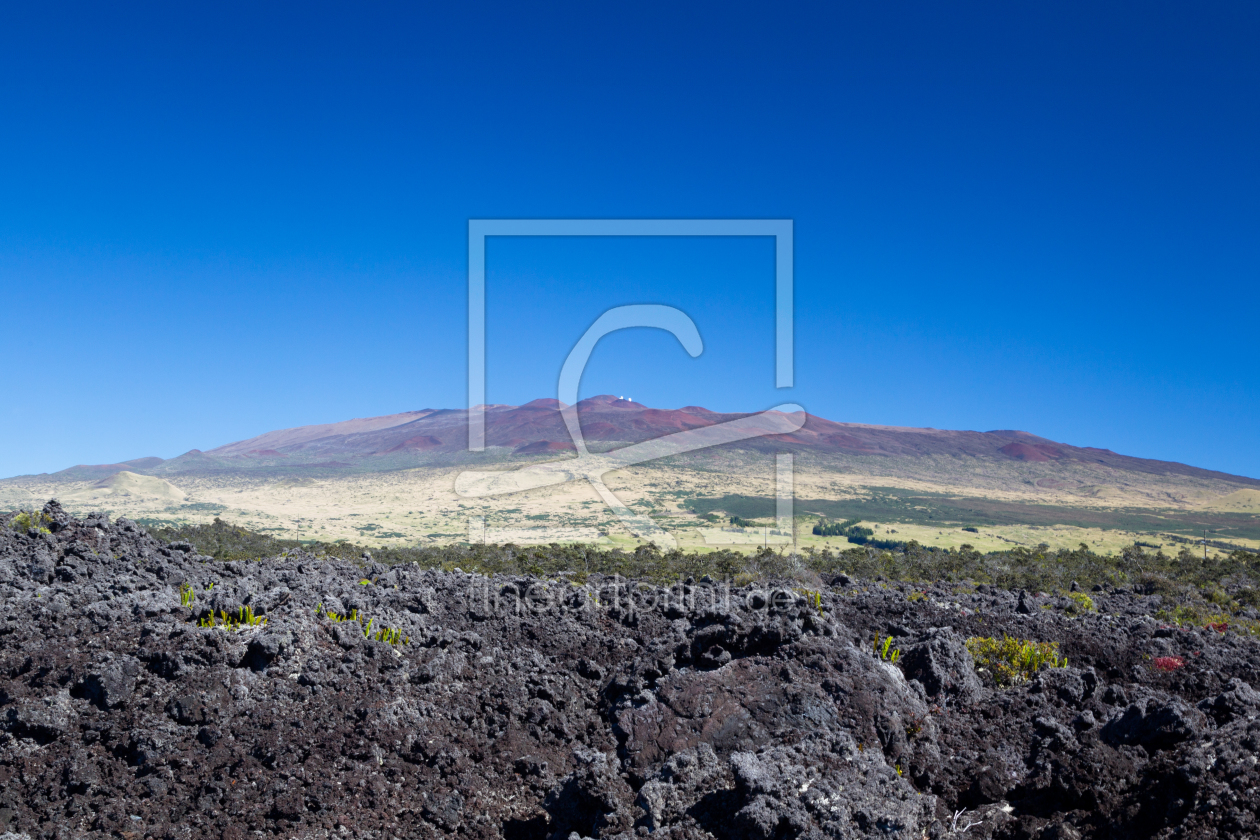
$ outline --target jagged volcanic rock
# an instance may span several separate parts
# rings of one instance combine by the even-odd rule
[[[821,608],[788,585],[730,589],[705,581],[663,590],[612,579],[566,583],[326,561],[302,553],[232,564],[195,555],[189,543],[161,544],[128,520],[72,519],[50,502],[46,533],[0,530],[0,837],[463,837],[514,840],[657,837],[675,840],[885,837],[1251,837],[1257,835],[1260,735],[1257,642],[1234,634],[1161,628],[1152,616],[1159,599],[1118,592],[1097,593],[1098,613],[1071,617],[1055,597],[941,585],[910,601],[910,587],[838,578],[821,593]],[[1005,634],[1060,643],[1071,667],[1044,670],[1022,685],[1000,689],[977,673],[964,639]],[[245,607],[267,622],[244,630],[197,626],[211,609],[239,616]],[[874,655],[871,642],[889,634],[904,655],[895,665]],[[1167,673],[1151,667],[1151,658],[1177,656],[1187,664]],[[372,637],[382,629],[399,631],[396,645]],[[184,584],[196,595],[190,609],[180,604]],[[351,612],[373,624],[333,620]]]

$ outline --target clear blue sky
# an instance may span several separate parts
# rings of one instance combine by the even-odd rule
[[[796,388],[773,388],[772,248],[768,240],[496,240],[488,260],[489,400],[511,404],[554,394],[563,354],[605,307],[636,302],[675,304],[694,316],[707,347],[694,361],[668,336],[637,330],[605,339],[583,379],[583,394],[620,393],[652,405],[755,411],[790,399],[831,420],[968,429],[1020,428],[1063,441],[1260,477],[1260,341],[1260,4],[1143,3],[557,4],[11,4],[0,32],[0,348],[7,372],[0,408],[0,476],[207,448],[276,428],[465,403],[466,231],[469,217],[746,217],[796,220]]]

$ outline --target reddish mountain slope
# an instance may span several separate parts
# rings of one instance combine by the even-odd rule
[[[422,410],[372,418],[362,418],[334,423],[299,427],[269,432],[250,439],[229,444],[210,450],[206,454],[217,456],[239,455],[267,451],[286,451],[307,442],[332,436],[352,436],[403,425],[433,414],[433,409]]]
[[[1123,456],[1108,450],[1060,444],[1023,431],[997,430],[991,432],[955,431],[840,423],[809,414],[802,429],[792,434],[753,439],[741,445],[758,449],[802,448],[818,452],[896,458],[948,455],[994,460],[1031,462],[1082,461],[1145,473],[1225,476],[1185,465]],[[410,448],[451,452],[467,448],[467,410],[418,411],[416,419],[371,430],[356,427],[351,433],[299,434],[304,429],[288,430],[295,442],[277,447],[282,453],[337,458],[388,453]],[[580,400],[577,410],[585,439],[592,442],[639,442],[690,429],[725,422],[749,415],[714,412],[699,406],[660,410],[607,394]],[[561,415],[562,404],[553,399],[538,399],[521,406],[496,405],[485,407],[486,445],[511,449],[514,454],[527,455],[572,450],[573,445]],[[240,450],[244,445],[234,444],[208,454]],[[383,419],[391,421],[408,417],[402,414]],[[424,440],[423,448],[408,442]],[[350,421],[364,425],[372,421]]]
[[[292,467],[374,463],[379,458],[383,469],[408,456],[422,460],[402,463],[423,463],[443,454],[466,450],[468,410],[427,410],[272,432],[202,453],[194,451],[165,463],[153,458],[152,471],[163,474],[214,469],[250,469],[253,464],[284,462]],[[882,458],[908,458],[944,456],[1003,462],[1062,463],[1083,462],[1148,474],[1198,476],[1260,486],[1260,481],[1173,463],[1123,456],[1109,450],[1058,443],[1019,430],[955,431],[839,423],[809,414],[803,427],[794,433],[753,439],[735,445],[764,451],[794,449],[817,453]],[[607,394],[582,400],[577,406],[580,425],[588,443],[639,442],[749,416],[745,414],[714,412],[696,405],[677,409],[657,409]],[[574,446],[561,415],[562,404],[553,399],[538,399],[521,406],[493,405],[483,407],[487,446],[523,456],[572,451]],[[134,463],[78,467],[64,472],[99,477],[125,469],[148,473]]]
[[[433,449],[441,447],[443,445],[441,440],[431,435],[418,435],[406,439],[385,451],[388,453],[411,450],[411,451]]]
[[[1042,462],[1058,459],[1065,457],[1065,453],[1059,447],[1043,444],[1030,444],[1022,442],[1014,442],[1001,447],[998,451],[1014,459],[1023,461]]]

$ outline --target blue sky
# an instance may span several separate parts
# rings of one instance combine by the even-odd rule
[[[851,422],[975,429],[1018,428],[1067,442],[1260,477],[1260,350],[1260,7],[1253,3],[901,4],[562,4],[150,4],[29,4],[9,9],[0,36],[0,347],[9,375],[0,406],[0,476],[206,448],[282,427],[465,403],[466,226],[469,218],[793,218],[796,238],[796,388],[773,388],[773,251],[769,240],[495,240],[488,249],[488,399],[509,404],[552,395],[566,350],[607,306],[667,302],[693,315],[707,348],[693,360],[666,334],[634,330],[605,339],[584,375],[583,394],[623,393],[647,404],[751,411],[792,400],[827,418]]]

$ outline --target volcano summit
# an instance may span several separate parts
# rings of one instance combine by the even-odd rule
[[[1081,540],[1105,550],[1138,541],[1169,545],[1211,532],[1210,542],[1223,549],[1260,546],[1260,480],[1046,439],[1023,430],[956,431],[843,423],[807,414],[794,432],[777,434],[769,423],[760,436],[621,468],[608,477],[617,496],[686,545],[768,544],[770,533],[739,533],[719,526],[727,520],[772,524],[776,454],[793,455],[797,525],[787,539],[807,546],[818,518],[859,521],[879,531],[880,539],[996,549],[1011,544],[1077,545]],[[290,536],[399,544],[469,538],[471,531],[504,541],[635,540],[589,488],[567,485],[489,499],[466,499],[454,491],[460,471],[502,469],[577,456],[557,399],[538,399],[522,405],[485,405],[485,451],[468,452],[468,409],[431,409],[280,430],[168,459],[146,457],[119,463],[75,466],[53,474],[0,480],[0,503],[19,508],[56,496],[76,512],[102,508],[152,524],[208,521],[217,516]],[[583,438],[592,453],[605,452],[735,422],[758,423],[758,414],[716,412],[696,405],[662,410],[608,394],[584,399],[575,406]]]

